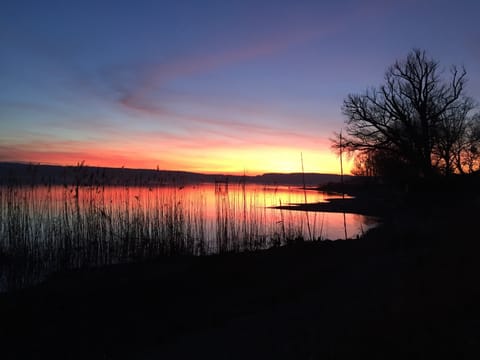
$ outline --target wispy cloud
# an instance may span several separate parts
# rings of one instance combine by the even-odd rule
[[[252,42],[210,52],[193,54],[152,65],[139,69],[139,80],[129,89],[124,88],[124,94],[118,99],[121,105],[137,110],[146,111],[152,110],[156,112],[165,110],[155,99],[155,104],[148,98],[152,94],[168,87],[169,83],[179,78],[205,73],[247,61],[279,54],[296,45],[302,44],[329,33],[336,26],[331,23],[326,23],[321,26],[299,29],[283,29],[275,34],[263,39],[256,39]]]
[[[37,106],[34,98],[11,104],[19,118],[27,119],[36,126],[34,131],[15,129],[24,136],[7,139],[8,135],[1,134],[0,159],[34,161],[69,164],[84,160],[92,165],[143,167],[154,167],[158,164],[163,168],[242,171],[245,167],[257,170],[299,170],[299,151],[319,158],[329,151],[328,134],[322,133],[322,126],[331,119],[319,119],[301,111],[298,103],[289,109],[280,105],[281,99],[255,100],[245,98],[235,99],[219,96],[230,85],[224,81],[214,95],[197,84],[181,94],[177,85],[202,81],[210,74],[223,74],[231,69],[233,74],[243,64],[253,64],[256,71],[265,59],[268,67],[284,55],[293,56],[297,50],[308,50],[309,46],[320,48],[323,40],[342,32],[356,19],[360,23],[367,18],[373,19],[392,8],[393,1],[373,0],[354,7],[341,4],[317,5],[292,5],[298,12],[272,21],[266,13],[248,15],[257,18],[255,24],[259,27],[231,38],[228,29],[221,41],[206,39],[205,47],[189,46],[188,50],[173,46],[174,51],[166,50],[161,60],[150,57],[153,52],[140,52],[113,60],[109,51],[99,55],[87,56],[90,43],[86,38],[82,46],[63,45],[54,41],[49,43],[59,47],[56,52],[32,40],[33,47],[30,53],[42,53],[43,66],[38,66],[32,56],[32,73],[48,73],[48,78],[55,77],[55,92],[50,91],[45,102]],[[325,14],[303,11],[310,6],[314,8],[340,8],[346,11]],[[42,120],[35,124],[35,112],[42,115]],[[278,94],[274,86],[266,86],[267,91]],[[347,67],[352,59],[345,57],[343,66]],[[306,79],[309,75],[308,70],[300,69]],[[329,52],[329,46],[325,46],[321,51]],[[274,83],[277,78],[265,77]],[[327,40],[324,45],[333,45]]]

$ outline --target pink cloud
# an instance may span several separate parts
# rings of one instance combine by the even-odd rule
[[[295,45],[301,44],[332,31],[337,25],[333,22],[330,24],[325,24],[321,27],[290,30],[281,32],[268,38],[259,40],[246,46],[237,47],[218,52],[198,55],[193,55],[182,58],[174,59],[169,62],[152,66],[150,70],[146,70],[136,87],[127,92],[119,100],[119,104],[136,110],[147,111],[152,108],[157,110],[161,107],[149,105],[148,95],[153,92],[166,86],[169,82],[181,77],[208,72],[219,68],[250,60],[280,53]]]

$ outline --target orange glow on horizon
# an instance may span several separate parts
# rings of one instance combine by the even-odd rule
[[[65,165],[76,165],[82,161],[88,166],[147,169],[154,169],[178,171],[186,171],[209,174],[250,175],[260,175],[266,173],[297,173],[302,171],[302,167],[299,150],[285,147],[269,149],[256,148],[248,149],[230,149],[206,148],[196,156],[193,151],[186,151],[182,153],[143,152],[139,149],[132,148],[128,151],[119,151],[108,149],[95,148],[84,151],[61,151],[54,149],[47,151],[36,151],[32,149],[14,149],[10,152],[8,158],[3,156],[0,161],[17,161],[46,164]],[[304,167],[305,172],[340,174],[339,158],[330,151],[303,151]],[[344,173],[349,174],[353,162],[344,158]]]

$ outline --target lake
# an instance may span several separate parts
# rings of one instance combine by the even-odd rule
[[[374,218],[353,214],[336,213],[308,212],[272,208],[291,204],[324,202],[335,195],[327,195],[321,192],[294,187],[247,184],[218,183],[179,186],[139,187],[108,186],[102,187],[46,186],[0,188],[0,255],[4,268],[0,277],[0,289],[22,287],[31,282],[36,282],[52,271],[134,261],[167,255],[202,255],[232,251],[254,250],[283,245],[301,239],[305,240],[344,239],[346,226],[348,237],[356,237],[377,223]]]

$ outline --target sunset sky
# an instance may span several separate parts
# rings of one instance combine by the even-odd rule
[[[387,67],[415,47],[424,49],[447,69],[451,64],[464,65],[468,73],[468,94],[480,101],[480,0],[333,1],[228,1],[137,1],[16,1],[3,2],[0,14],[0,161],[21,161],[73,165],[81,161],[93,166],[118,166],[217,173],[301,172],[300,152],[304,155],[305,172],[339,173],[339,159],[331,152],[329,138],[343,127],[342,100],[350,93],[356,93],[381,83]]]

